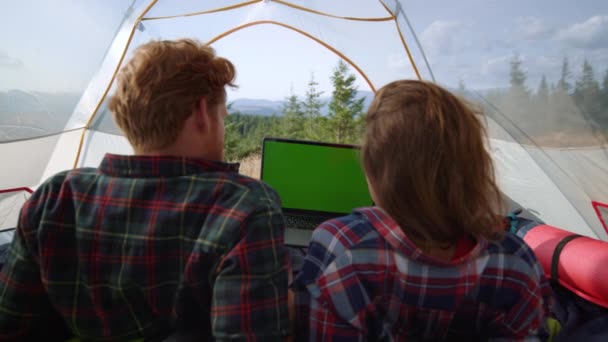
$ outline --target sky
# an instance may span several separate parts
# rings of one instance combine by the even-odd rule
[[[542,75],[546,75],[550,82],[557,82],[563,58],[568,57],[575,77],[580,71],[583,60],[587,58],[595,68],[596,78],[601,79],[608,69],[608,0],[537,0],[533,1],[473,0],[450,1],[440,0],[402,0],[402,5],[425,51],[436,79],[445,85],[455,86],[461,79],[468,88],[484,89],[508,86],[509,60],[518,55],[528,76],[528,87],[535,90]],[[53,2],[40,0],[0,0],[0,91],[11,89],[51,92],[83,92],[98,68],[131,2],[124,0],[58,0]],[[168,20],[144,21],[144,30],[136,33],[133,46],[154,38],[196,37],[204,41],[232,27],[256,20],[279,20],[306,31],[333,46],[360,66],[376,88],[394,79],[415,77],[392,22],[368,23],[330,19],[300,12],[269,1],[230,12]],[[214,44],[217,52],[233,61],[237,68],[239,89],[228,94],[230,98],[259,98],[277,100],[282,99],[291,93],[303,94],[312,73],[326,95],[331,93],[330,75],[339,57],[316,42],[284,28],[272,25],[259,25],[242,30]],[[387,15],[377,0],[343,0],[330,2],[319,0],[291,0],[298,5],[306,4],[333,14],[374,17]],[[160,0],[148,16],[175,14],[204,9],[209,2],[169,2]],[[411,34],[405,31],[406,39],[425,78],[429,75]],[[359,76],[359,89],[370,90],[369,85]],[[213,4],[235,4],[237,0],[227,0]],[[137,1],[135,8],[140,11],[145,1]]]

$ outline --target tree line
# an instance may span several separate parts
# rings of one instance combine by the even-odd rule
[[[524,62],[516,54],[510,61],[510,87],[505,89],[496,89],[484,92],[482,106],[486,114],[498,112],[528,138],[541,145],[548,146],[567,146],[606,143],[608,135],[608,69],[600,82],[596,77],[595,69],[586,59],[577,72],[573,72],[567,57],[563,59],[558,79],[551,81],[543,74],[537,87],[531,89],[528,85],[528,76],[524,69]],[[302,98],[291,93],[285,100],[280,116],[260,116],[231,112],[226,121],[226,155],[228,160],[238,160],[261,151],[261,141],[264,136],[270,136],[319,141],[357,144],[363,128],[364,98],[357,96],[356,78],[343,61],[339,61],[330,77],[333,87],[327,116],[320,112],[325,105],[321,97],[324,93],[319,90],[313,74],[308,82],[306,92]],[[472,99],[464,83],[460,81],[455,92]],[[473,98],[475,102],[480,102],[478,98]]]
[[[486,107],[486,111],[499,111],[513,122],[530,138],[541,145],[554,146],[589,145],[605,142],[605,138],[608,133],[608,69],[604,73],[600,83],[597,78],[594,67],[585,59],[577,72],[573,72],[568,58],[564,57],[558,74],[559,78],[552,81],[548,79],[546,75],[542,75],[538,85],[534,89],[530,89],[527,83],[528,77],[524,69],[524,63],[517,54],[510,61],[510,88],[506,89],[490,91],[486,95],[488,102],[494,104],[494,108]],[[462,90],[466,87],[462,82],[458,88]]]

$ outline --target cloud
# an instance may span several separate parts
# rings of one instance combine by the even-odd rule
[[[0,68],[4,68],[15,69],[22,67],[23,67],[23,63],[20,59],[11,57],[4,51],[0,51]]]
[[[495,57],[489,58],[483,61],[482,60],[480,71],[481,69],[481,75],[486,76],[491,76],[498,75],[503,76],[508,75],[509,65],[510,67],[510,62],[513,58],[513,54],[508,54],[510,55],[506,55]]]
[[[409,64],[409,59],[408,61],[407,57],[403,56],[403,53],[392,53],[387,56],[387,65],[391,68],[402,68]]]
[[[455,21],[447,21],[437,20],[427,27],[420,35],[421,43],[424,48],[429,55],[440,55],[451,54],[455,52],[461,44],[458,40],[457,34],[464,29],[464,25],[462,23]]]
[[[517,18],[517,35],[520,39],[527,40],[537,40],[545,38],[550,36],[555,30],[546,25],[544,21],[538,17],[530,16]]]
[[[594,16],[581,23],[576,23],[564,29],[558,31],[554,38],[572,47],[591,49],[608,48],[608,16]]]

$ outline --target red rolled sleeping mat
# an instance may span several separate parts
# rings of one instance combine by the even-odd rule
[[[608,242],[601,241],[546,225],[539,225],[528,231],[523,238],[528,245],[533,249],[548,278],[558,282],[563,286],[581,297],[600,306],[608,308]]]

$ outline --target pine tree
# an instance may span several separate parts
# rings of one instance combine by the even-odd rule
[[[283,124],[282,135],[289,138],[300,139],[304,138],[304,127],[305,119],[304,114],[301,109],[300,103],[296,95],[294,94],[292,88],[291,95],[287,97],[285,104],[284,104],[282,113],[283,115]]]
[[[233,101],[227,104],[227,110],[229,114],[225,122],[225,136],[224,140],[225,156],[226,160],[230,161],[234,161],[236,155],[237,147],[240,136],[237,125],[235,122],[235,118],[241,114],[239,112],[232,109],[233,105]]]
[[[571,88],[571,84],[569,82],[570,77],[571,79],[571,74],[567,57],[564,57],[562,65],[561,76],[559,81],[558,82],[558,89],[566,93],[568,93],[569,92]]]
[[[600,110],[599,98],[600,92],[600,88],[598,82],[595,80],[593,68],[586,58],[583,64],[581,76],[576,82],[575,88],[573,96],[575,102],[583,112],[584,115],[597,121]]]
[[[311,74],[311,77],[308,83],[308,88],[305,95],[305,98],[301,105],[304,116],[306,122],[305,127],[305,132],[306,138],[314,140],[321,140],[322,138],[320,130],[321,108],[323,107],[323,103],[321,102],[320,97],[323,93],[323,92],[317,90],[318,83],[314,80],[314,74]]]
[[[602,94],[608,94],[608,70],[606,70],[602,83]]]
[[[354,74],[348,74],[349,68],[344,62],[340,60],[331,78],[334,88],[332,94],[332,98],[329,104],[329,115],[326,127],[330,134],[330,139],[335,142],[342,143],[352,143],[357,142],[360,129],[361,118],[363,113],[363,108],[364,98],[357,98],[357,88],[354,84],[356,79]]]
[[[510,88],[503,96],[499,96],[497,104],[501,111],[508,114],[510,119],[516,122],[526,122],[525,131],[528,135],[533,135],[540,130],[541,115],[538,115],[535,111],[532,99],[526,85],[527,76],[523,69],[523,62],[518,55],[514,55],[509,62]]]
[[[225,158],[229,161],[237,161],[247,157],[252,154],[261,153],[261,142],[264,136],[276,136],[280,135],[283,128],[280,124],[279,119],[275,116],[253,115],[239,113],[231,111],[225,121]]]
[[[550,88],[546,77],[543,73],[541,80],[534,96],[531,102],[531,106],[525,110],[529,112],[524,114],[527,119],[526,126],[530,135],[541,136],[546,134],[548,124],[552,119],[553,116],[550,107]]]
[[[549,88],[547,80],[545,75],[543,74],[536,94],[538,99],[542,102],[546,103],[548,101],[549,93]]]
[[[550,95],[554,93],[558,89],[555,83],[551,82],[550,87]]]
[[[468,91],[464,82],[462,79],[459,79],[458,81],[457,90],[456,88],[455,94],[456,94],[461,97],[466,98],[467,96]]]
[[[527,90],[525,84],[527,78],[525,74],[522,69],[522,62],[518,55],[515,55],[510,62],[510,80],[511,88],[515,90],[520,90],[527,93]]]
[[[608,101],[608,70],[606,70],[603,80],[602,85],[602,99]]]
[[[466,87],[464,81],[461,79],[459,79],[458,84],[458,93],[462,95],[466,94]]]
[[[601,127],[604,132],[608,134],[608,69],[605,73],[602,83],[602,87],[600,93],[599,103],[600,107],[600,115],[598,119],[598,123]]]

